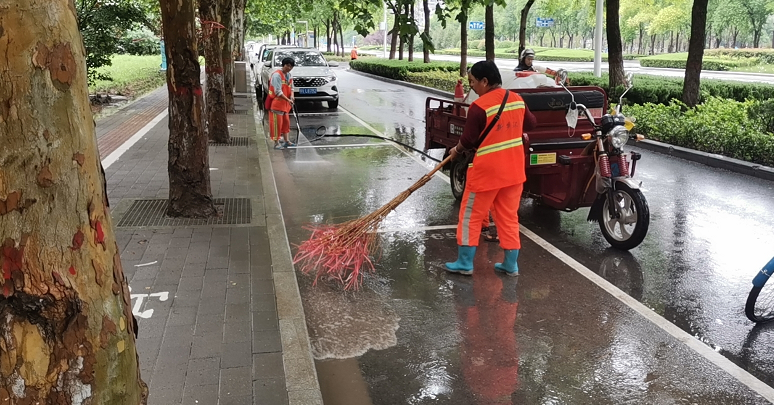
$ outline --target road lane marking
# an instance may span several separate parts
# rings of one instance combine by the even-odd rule
[[[621,290],[533,232],[521,224],[519,229],[524,235],[593,283],[636,312],[713,364],[730,375],[737,380],[769,401],[774,403],[774,389],[708,346]],[[347,110],[340,107],[343,111],[369,130],[380,136],[385,136],[383,134]],[[395,145],[398,150],[411,157],[425,167],[425,162]],[[439,171],[435,174],[450,185],[450,178]],[[406,229],[405,232],[413,229]]]
[[[405,232],[421,232],[426,231],[441,230],[456,229],[458,225],[441,225],[437,226],[427,226],[423,227],[403,228],[382,229],[378,229],[375,233],[382,233]]]
[[[321,149],[328,148],[335,148],[358,147],[381,146],[388,146],[392,144],[388,142],[383,142],[381,143],[373,143],[353,144],[331,145],[301,145],[287,148],[290,149],[319,148]]]
[[[159,114],[152,120],[116,149],[116,150],[109,154],[106,158],[102,159],[102,163],[103,169],[106,169],[116,162],[119,158],[152,129],[162,120],[168,115],[168,110],[165,110]]]

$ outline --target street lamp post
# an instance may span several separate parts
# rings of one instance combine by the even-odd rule
[[[384,6],[384,11],[383,32],[384,30],[383,46],[384,58],[388,58],[387,51],[387,4],[385,1]]]
[[[299,20],[295,23],[301,24],[301,23],[305,24],[304,39],[304,46],[306,47],[310,46],[308,44],[308,21],[300,20]]]
[[[603,19],[603,1],[597,0],[596,5],[596,22],[594,40],[594,75],[597,77],[601,77],[602,67],[602,41]]]

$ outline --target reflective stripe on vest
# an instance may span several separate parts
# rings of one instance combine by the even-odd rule
[[[480,156],[504,150],[511,148],[522,146],[523,142],[522,138],[514,139],[497,143],[480,148],[477,151],[476,156]]]
[[[503,110],[503,112],[516,110],[525,108],[525,103],[522,101],[515,101],[507,103]],[[486,110],[487,118],[494,116],[499,110],[500,106],[499,104],[491,107]]]

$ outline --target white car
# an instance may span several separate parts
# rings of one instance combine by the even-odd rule
[[[288,57],[295,59],[295,66],[291,73],[294,85],[293,89],[296,101],[326,101],[330,109],[337,109],[339,101],[339,93],[337,85],[337,78],[331,67],[338,67],[337,63],[327,61],[319,50],[312,48],[274,48],[269,58],[265,61],[261,74],[264,100],[268,92],[270,75],[281,68],[282,60]]]

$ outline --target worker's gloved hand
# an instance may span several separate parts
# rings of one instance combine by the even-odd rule
[[[457,151],[457,150],[458,145],[450,149],[450,156],[452,161],[459,159],[462,154]]]

